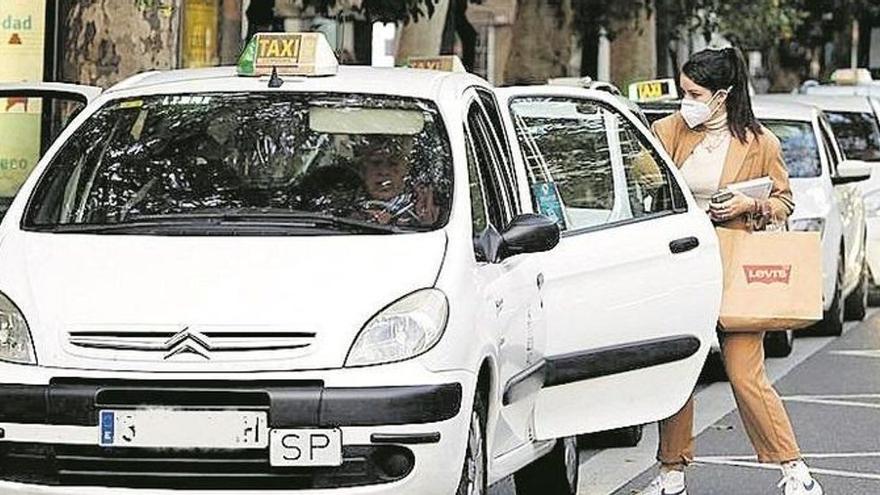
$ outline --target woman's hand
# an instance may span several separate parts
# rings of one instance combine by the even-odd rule
[[[727,222],[737,218],[745,214],[755,212],[756,204],[755,200],[738,191],[733,191],[733,197],[728,201],[721,203],[714,203],[710,204],[710,215],[713,221],[718,222]]]

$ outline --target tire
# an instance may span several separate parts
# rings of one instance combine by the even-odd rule
[[[769,332],[765,334],[764,347],[766,357],[777,358],[782,358],[787,357],[793,352],[794,338],[794,332],[790,330],[782,332]]]
[[[568,437],[558,440],[552,451],[548,454],[515,473],[515,491],[517,495],[576,495],[579,479],[579,453],[576,437]]]
[[[456,495],[487,495],[488,489],[486,439],[487,409],[484,396],[478,392],[475,397],[471,415],[468,438],[459,486],[456,491]]]
[[[811,328],[809,333],[813,335],[830,336],[837,336],[841,335],[843,331],[844,316],[844,308],[842,291],[845,268],[843,255],[840,255],[838,262],[838,268],[834,294],[830,308],[824,312],[823,319]]]
[[[699,380],[702,383],[724,382],[729,381],[721,352],[712,351],[708,355],[703,367]]]
[[[855,290],[846,298],[844,316],[846,321],[860,321],[864,319],[866,315],[868,303],[869,283],[868,271],[866,262],[863,259],[862,267],[858,284]]]
[[[578,436],[578,441],[581,446],[593,449],[609,448],[634,447],[638,445],[643,436],[643,425],[627,427],[617,429]]]

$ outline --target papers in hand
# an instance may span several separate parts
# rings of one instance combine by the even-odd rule
[[[761,200],[769,198],[773,185],[772,180],[768,177],[763,177],[747,181],[728,184],[725,189],[727,190],[739,192],[752,198]]]

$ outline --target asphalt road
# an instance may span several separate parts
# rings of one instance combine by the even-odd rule
[[[828,494],[857,495],[880,494],[880,312],[873,310],[865,321],[848,324],[844,335],[835,339],[808,337],[797,339],[792,357],[767,360],[768,372],[783,400],[792,419],[804,457]],[[688,471],[689,495],[749,495],[782,493],[775,485],[781,476],[777,467],[758,464],[745,434],[728,384],[720,382],[698,386],[696,397],[697,461]],[[655,425],[649,425],[645,431],[645,439],[635,448],[582,451],[580,495],[630,495],[649,482],[656,472],[654,457],[657,438]],[[490,488],[490,495],[514,495],[513,480],[506,480]]]

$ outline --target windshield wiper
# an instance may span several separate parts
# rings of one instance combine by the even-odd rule
[[[214,213],[190,213],[137,216],[131,220],[112,224],[62,224],[54,226],[51,230],[58,232],[110,232],[114,231],[152,229],[159,227],[185,227],[210,228],[215,227],[222,229],[237,225],[250,228],[263,227],[286,229],[295,228],[306,229],[317,228],[348,232],[390,234],[405,232],[406,230],[390,225],[384,225],[352,219],[317,213],[286,211],[253,212],[243,211],[230,211]]]

